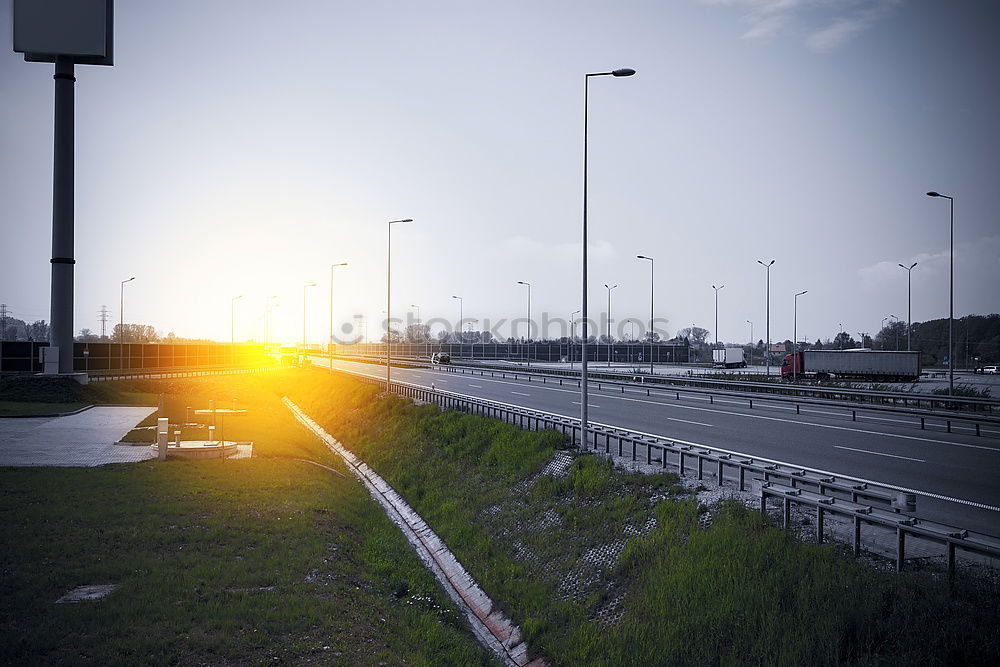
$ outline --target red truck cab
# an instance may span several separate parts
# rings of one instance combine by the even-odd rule
[[[786,378],[792,376],[794,371],[795,374],[803,374],[803,356],[802,352],[797,352],[799,353],[785,355],[781,367],[781,377]]]

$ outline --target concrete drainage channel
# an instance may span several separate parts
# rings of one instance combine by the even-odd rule
[[[403,533],[423,563],[433,574],[464,615],[477,640],[508,665],[539,667],[546,664],[542,659],[528,660],[528,645],[523,641],[520,629],[496,607],[441,540],[412,508],[379,475],[331,436],[286,396],[282,400],[299,422],[316,434],[328,448],[342,458],[350,472],[363,483],[371,495],[383,508],[389,518]]]

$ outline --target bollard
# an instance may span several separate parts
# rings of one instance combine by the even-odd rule
[[[179,447],[181,443],[181,431],[179,430],[175,430],[174,432],[175,440],[174,444]]]
[[[186,406],[185,421],[186,424],[190,424],[191,422],[190,416],[191,406]]]
[[[232,408],[235,412],[237,409],[237,400],[238,399],[234,398],[232,400]]]
[[[164,394],[160,392],[158,400],[158,414],[157,412],[158,417],[164,417]]]
[[[167,442],[169,426],[169,420],[163,417],[157,418],[157,433],[156,437],[157,447],[157,459],[161,461],[166,460],[167,446]]]
[[[208,429],[208,441],[209,443],[213,443],[216,441],[214,440],[215,434],[214,436],[215,430],[215,426],[209,426]]]
[[[800,413],[800,407],[797,403],[796,405],[796,414],[799,415]]]

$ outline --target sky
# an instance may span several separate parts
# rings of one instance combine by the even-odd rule
[[[163,334],[229,340],[236,295],[236,338],[261,340],[268,297],[275,296],[274,339],[312,341],[329,337],[331,263],[349,263],[334,270],[333,312],[338,338],[352,338],[343,326],[363,314],[375,339],[386,308],[387,220],[413,218],[392,228],[392,315],[451,322],[462,314],[506,337],[510,319],[524,317],[530,281],[532,320],[566,321],[581,305],[584,74],[634,67],[635,77],[592,77],[589,102],[589,305],[591,320],[605,330],[608,284],[614,285],[612,318],[649,318],[650,271],[637,253],[655,258],[654,313],[663,334],[696,324],[715,333],[715,290],[718,285],[718,339],[738,343],[765,337],[765,271],[756,261],[771,261],[770,339],[792,338],[794,293],[798,292],[798,339],[830,338],[839,331],[875,333],[889,314],[906,320],[907,279],[899,264],[912,264],[912,321],[948,317],[949,201],[924,196],[929,189],[955,196],[955,316],[1000,312],[1000,95],[996,63],[1000,63],[1000,4],[992,0],[749,0],[450,2],[132,0],[115,4],[115,65],[76,67],[76,258],[75,329],[101,330],[97,314],[104,304],[118,323],[121,280],[137,277],[125,286],[125,321],[153,325]],[[12,0],[0,0],[0,28],[8,47],[0,51],[0,301],[20,320],[49,319],[52,170],[52,64],[27,63],[11,47]]]

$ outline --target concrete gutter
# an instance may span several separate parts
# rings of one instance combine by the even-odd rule
[[[508,665],[520,667],[540,667],[548,664],[541,659],[529,660],[527,643],[522,640],[522,633],[515,623],[506,616],[481,589],[443,542],[399,494],[365,463],[344,447],[289,399],[283,396],[282,400],[299,422],[315,433],[331,450],[343,459],[349,471],[363,483],[371,495],[383,508],[389,518],[403,533],[425,566],[431,570],[449,596],[463,613],[477,640]]]

